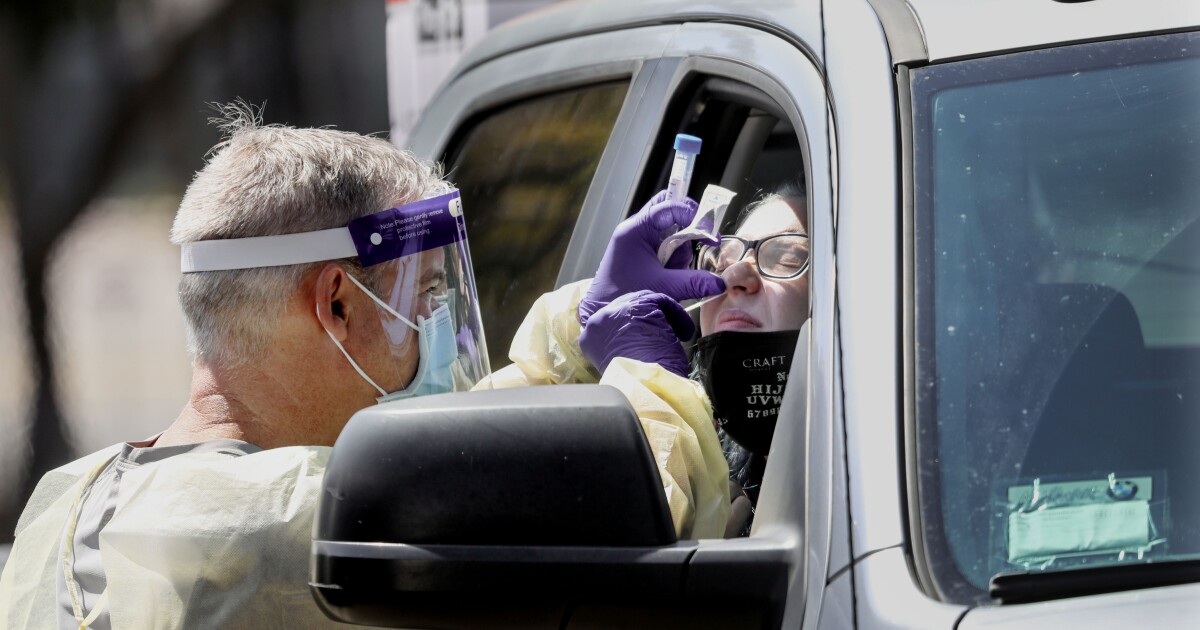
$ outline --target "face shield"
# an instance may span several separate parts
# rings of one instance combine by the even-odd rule
[[[418,361],[412,378],[402,390],[389,392],[380,387],[330,333],[330,337],[358,373],[380,392],[379,402],[428,394],[467,390],[490,372],[459,192],[454,191],[355,219],[345,227],[306,233],[194,242],[182,245],[182,269],[184,273],[300,264],[355,257],[381,281],[378,293],[351,275],[350,280],[375,302],[386,342],[394,359],[404,362]]]

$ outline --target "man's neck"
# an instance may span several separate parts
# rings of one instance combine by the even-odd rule
[[[295,415],[290,412],[286,392],[280,390],[282,385],[259,370],[243,366],[223,369],[198,362],[194,370],[189,400],[177,418],[155,443],[156,446],[169,446],[202,442],[221,439],[235,439],[245,441],[265,449],[297,443],[288,434],[291,427],[279,425],[281,418],[290,417],[295,420]]]

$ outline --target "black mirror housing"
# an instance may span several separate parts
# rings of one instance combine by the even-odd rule
[[[678,590],[690,547],[679,547],[656,465],[636,413],[618,389],[597,385],[560,385],[437,395],[374,406],[356,413],[339,438],[330,457],[314,528],[311,588],[319,604],[333,618],[360,623],[419,622],[421,607],[468,606],[464,594],[476,593],[481,613],[524,592],[527,597],[540,598],[590,588]],[[545,552],[533,559],[528,551],[535,547]]]

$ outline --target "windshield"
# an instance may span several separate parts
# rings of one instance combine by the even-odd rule
[[[916,445],[917,498],[925,560],[938,591],[952,602],[984,601],[990,577],[1011,571],[1051,572],[1080,567],[1193,558],[1200,554],[1200,220],[1200,35],[1192,33],[1074,46],[929,67],[911,72],[914,122],[915,221]]]

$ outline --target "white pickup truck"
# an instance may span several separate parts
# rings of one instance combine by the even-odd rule
[[[330,617],[395,626],[929,628],[1199,627],[1200,603],[1200,3],[1117,0],[781,0],[759,1],[591,0],[557,5],[498,29],[471,50],[433,99],[408,141],[414,152],[444,162],[468,209],[468,229],[494,369],[534,297],[594,272],[614,227],[666,183],[672,138],[680,132],[702,137],[690,196],[714,182],[748,196],[790,179],[804,183],[812,244],[809,322],[800,337],[748,538],[675,541],[654,466],[628,402],[602,386],[557,386],[429,397],[360,411],[334,448],[314,536],[312,590]]]

